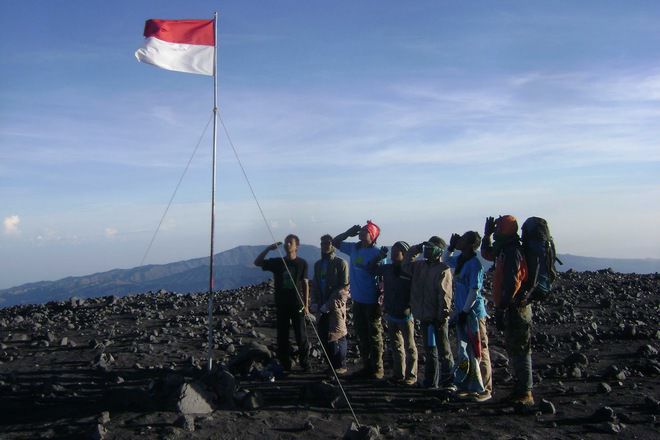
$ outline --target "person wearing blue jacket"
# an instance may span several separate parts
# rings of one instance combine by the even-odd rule
[[[353,376],[380,380],[384,378],[383,359],[383,330],[381,320],[381,308],[378,302],[379,292],[375,275],[369,263],[379,255],[380,251],[375,245],[381,229],[369,220],[365,226],[356,225],[333,238],[333,245],[342,252],[350,256],[349,267],[350,291],[353,302],[353,310],[355,330],[357,336],[363,368]],[[350,243],[344,241],[349,237],[353,237],[359,235],[359,241]]]
[[[454,270],[454,279],[453,314],[452,319],[455,323],[458,343],[456,368],[454,380],[458,390],[458,396],[467,397],[480,402],[492,399],[492,371],[490,360],[486,322],[487,315],[482,291],[484,274],[483,267],[476,253],[481,243],[481,237],[477,231],[469,231],[460,236],[456,234],[452,234],[449,247],[443,256],[445,263]],[[461,252],[457,255],[453,255],[454,249]]]

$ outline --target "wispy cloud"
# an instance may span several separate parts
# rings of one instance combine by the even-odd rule
[[[3,223],[4,228],[4,232],[6,235],[15,236],[20,235],[21,232],[19,228],[19,225],[21,221],[20,217],[17,215],[11,215],[4,218]]]

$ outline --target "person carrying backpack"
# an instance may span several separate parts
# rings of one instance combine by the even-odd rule
[[[531,348],[531,333],[532,311],[531,306],[524,301],[525,293],[524,286],[528,278],[527,267],[518,231],[517,219],[511,215],[504,215],[495,220],[492,216],[485,219],[484,236],[481,246],[481,254],[484,259],[495,262],[495,269],[492,286],[492,295],[496,310],[496,325],[498,330],[504,331],[506,348],[511,362],[515,383],[513,391],[507,400],[527,406],[535,404],[532,393],[533,386]]]

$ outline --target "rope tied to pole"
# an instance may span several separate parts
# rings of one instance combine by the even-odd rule
[[[244,167],[221,115],[218,116],[219,121],[223,128],[225,134],[246,182],[272,240],[275,244],[277,241],[249,179]],[[358,427],[362,426],[361,425],[343,386],[330,359],[330,357],[323,343],[316,327],[313,323],[308,321],[312,328],[330,368],[353,417]],[[279,246],[276,248],[298,297],[302,304],[306,304],[301,294]]]

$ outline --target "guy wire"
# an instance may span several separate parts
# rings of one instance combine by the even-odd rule
[[[198,149],[209,126],[213,116],[211,115],[202,132],[183,171],[164,211],[150,241],[139,265],[139,267],[143,265],[151,248],[160,229],[181,184]]]
[[[218,112],[218,118],[222,126],[228,141],[233,151],[235,157],[240,168],[254,200],[259,210],[266,227],[274,243],[277,242],[272,230],[254,190],[236,149],[225,125],[222,116]],[[320,344],[321,348],[337,382],[337,383],[357,425],[360,427],[361,425],[351,404],[327,352],[322,342],[315,325],[310,320],[310,324]],[[305,303],[289,269],[279,246],[276,248],[294,287],[297,295],[302,304],[306,304]]]

